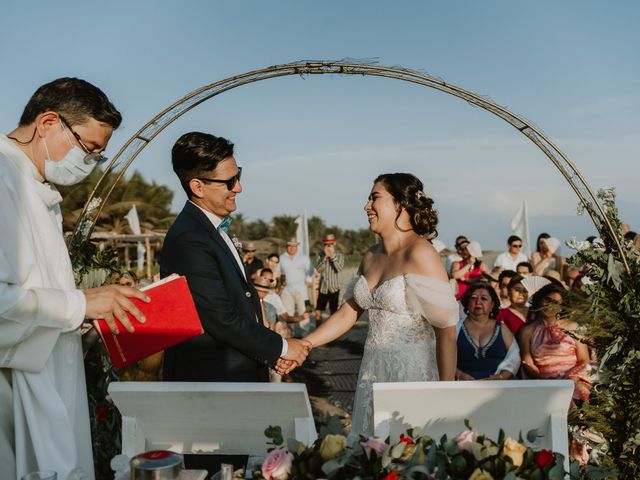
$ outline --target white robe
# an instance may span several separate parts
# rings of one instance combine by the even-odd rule
[[[59,479],[66,479],[71,470],[78,467],[92,480],[94,475],[81,339],[78,329],[82,322],[86,307],[84,294],[75,288],[71,264],[62,233],[60,206],[61,197],[57,190],[43,180],[35,167],[25,154],[4,135],[0,135],[0,281],[0,479],[19,478],[26,473],[37,470],[55,470]]]

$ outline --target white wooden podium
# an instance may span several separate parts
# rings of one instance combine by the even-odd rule
[[[264,431],[269,425],[281,427],[284,439],[293,438],[310,445],[317,435],[305,384],[269,383],[203,383],[181,382],[114,382],[109,385],[109,394],[122,416],[122,453],[131,458],[141,452],[158,449],[165,449],[184,454],[200,454],[265,455],[267,448]]]
[[[476,429],[496,441],[501,427],[508,436],[517,440],[521,432],[524,439],[529,430],[537,429],[542,437],[535,443],[536,448],[551,449],[563,454],[565,458],[565,467],[568,471],[568,442],[567,415],[574,385],[571,380],[509,380],[501,381],[373,383],[375,435],[384,438],[391,436],[391,442],[397,441],[400,434],[412,427],[422,427],[424,433],[437,440],[444,434],[451,438],[466,429],[463,420],[468,419],[474,421]]]

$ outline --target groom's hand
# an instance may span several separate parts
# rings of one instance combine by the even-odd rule
[[[287,354],[283,358],[287,360],[291,360],[295,362],[299,366],[305,361],[312,346],[310,342],[300,339],[287,339],[288,349]]]

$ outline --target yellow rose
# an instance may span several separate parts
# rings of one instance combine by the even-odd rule
[[[327,434],[323,440],[320,447],[320,452],[321,458],[325,461],[332,459],[336,456],[346,447],[347,443],[347,439],[342,435],[336,434],[338,435]]]
[[[513,465],[518,467],[522,465],[524,453],[526,452],[526,447],[520,443],[509,437],[505,441],[504,446],[502,451],[502,455],[510,457],[513,463]]]
[[[400,458],[401,461],[405,462],[410,460],[413,456],[416,450],[417,446],[414,444],[407,444]]]
[[[469,478],[469,480],[494,480],[491,474],[490,473],[480,469],[481,468],[476,468]]]

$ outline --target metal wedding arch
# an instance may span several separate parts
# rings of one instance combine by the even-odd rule
[[[92,191],[74,230],[71,243],[73,249],[87,242],[94,226],[111,193],[130,165],[145,147],[170,124],[200,104],[222,93],[247,84],[269,79],[293,75],[305,76],[326,74],[372,76],[400,80],[435,89],[459,98],[474,106],[478,106],[499,117],[517,129],[538,147],[560,172],[576,194],[600,233],[606,234],[614,243],[627,271],[629,267],[617,234],[598,199],[577,168],[565,154],[534,125],[503,107],[483,97],[424,73],[400,67],[385,67],[369,61],[340,60],[336,61],[301,61],[288,64],[278,65],[233,76],[203,87],[190,93],[165,109],[148,122],[125,143],[114,157]]]

